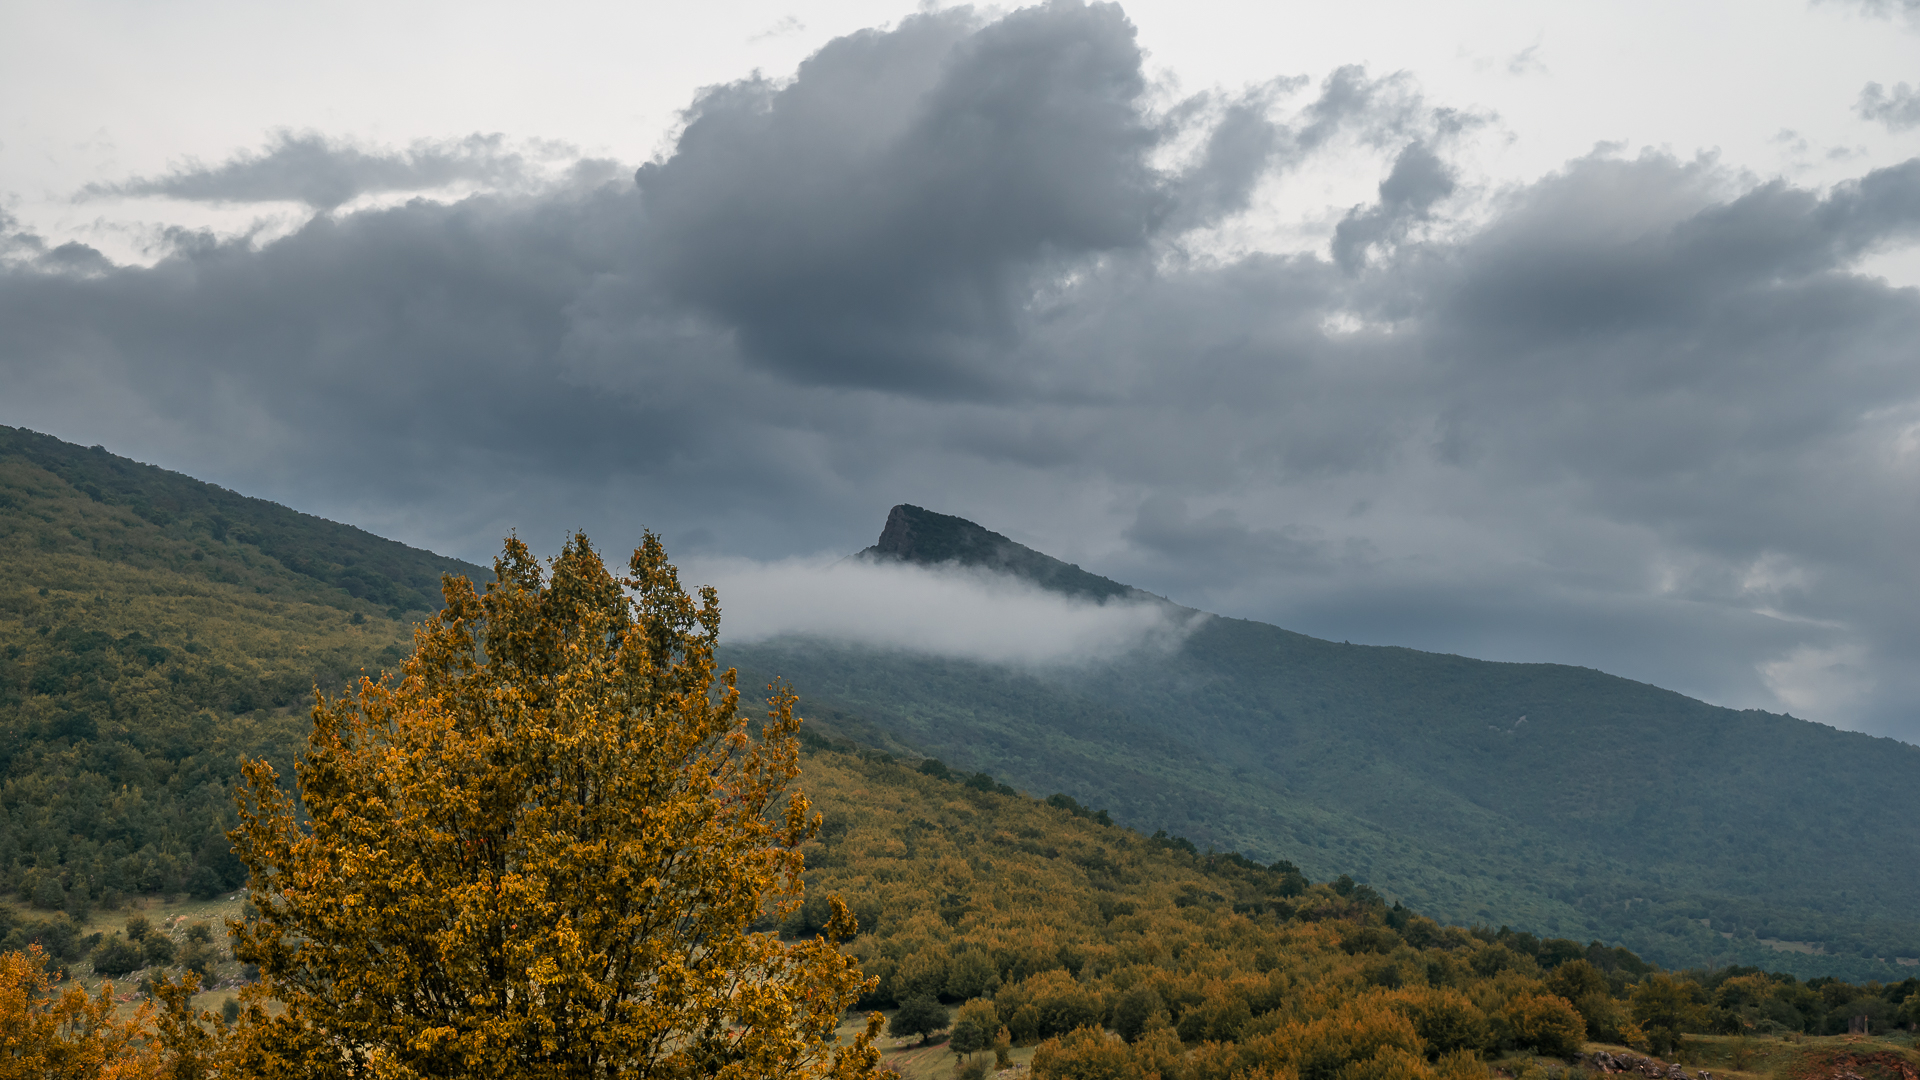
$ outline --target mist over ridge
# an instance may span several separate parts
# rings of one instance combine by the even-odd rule
[[[1040,666],[1120,659],[1137,651],[1171,653],[1207,615],[1154,598],[1096,600],[1067,596],[1005,572],[945,564],[926,566],[821,557],[763,562],[740,559],[692,558],[682,564],[688,579],[716,585],[723,607],[723,641],[747,646],[787,637],[809,637],[886,651],[900,651],[1015,666]]]

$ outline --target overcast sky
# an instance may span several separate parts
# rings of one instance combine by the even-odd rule
[[[1920,2],[1144,4],[975,9],[886,3],[280,5],[128,2],[0,6],[0,420],[108,449],[441,551],[484,560],[509,529],[550,550],[574,527],[617,549],[651,526],[679,553],[754,583],[868,545],[897,501],[962,515],[1065,559],[1192,606],[1339,639],[1592,666],[1706,698],[1920,740]],[[812,580],[777,593],[783,620],[808,604]]]

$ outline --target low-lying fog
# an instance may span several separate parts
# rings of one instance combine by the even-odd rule
[[[722,642],[753,643],[785,636],[806,635],[877,647],[1008,664],[1063,664],[1115,657],[1140,648],[1171,651],[1207,616],[1158,599],[1111,599],[1103,603],[1056,594],[1009,575],[955,566],[929,567],[828,557],[764,562],[733,558],[688,560],[682,567],[682,582],[715,585],[723,611]]]

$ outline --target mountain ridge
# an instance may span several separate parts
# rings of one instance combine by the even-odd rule
[[[0,425],[0,459],[13,458],[29,462],[103,505],[122,507],[162,530],[178,521],[192,524],[223,544],[229,537],[254,548],[292,572],[345,591],[354,598],[402,612],[438,610],[440,574],[489,575],[490,570],[465,561],[417,549],[354,527],[239,493],[178,473],[111,454],[101,446],[81,447],[38,432]]]
[[[1894,958],[1920,958],[1920,881],[1908,853],[1920,844],[1920,748],[1772,713],[1723,709],[1661,688],[1578,666],[1495,662],[1397,647],[1327,642],[1263,623],[1217,616],[1203,621],[1171,657],[1138,654],[1076,668],[1013,670],[968,661],[865,650],[818,638],[727,647],[727,660],[754,674],[779,671],[818,714],[845,716],[967,769],[980,769],[1032,790],[1059,789],[1141,829],[1167,828],[1221,848],[1295,861],[1315,874],[1347,872],[1444,919],[1504,921],[1536,932],[1603,935],[1664,963],[1766,963],[1808,974],[1843,968],[1891,978],[1905,970]],[[1050,588],[1050,559],[973,523],[909,506],[904,512],[993,551],[975,561]],[[969,564],[948,545],[921,543],[876,543],[902,562]],[[1819,941],[1829,954],[1816,962],[1772,951],[1762,940]]]

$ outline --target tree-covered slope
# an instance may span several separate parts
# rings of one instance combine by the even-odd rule
[[[1509,922],[1540,933],[1609,937],[1667,964],[1746,962],[1810,973],[1899,978],[1912,971],[1895,960],[1920,954],[1920,749],[1772,714],[1727,710],[1601,672],[1559,665],[1494,663],[1453,656],[1322,641],[1255,622],[1214,617],[1202,624],[1173,656],[1144,652],[1092,666],[1021,670],[808,640],[783,640],[727,651],[753,678],[776,672],[794,682],[817,713],[855,719],[967,769],[984,769],[1031,790],[1065,790],[1145,829],[1165,828],[1223,848],[1292,859],[1315,874],[1349,872],[1443,920]],[[1778,951],[1760,939],[1808,943],[1820,953]],[[1016,573],[1026,559],[1001,553],[998,563]]]
[[[81,908],[121,894],[190,890],[206,894],[238,884],[242,876],[223,833],[231,822],[230,791],[240,757],[266,755],[283,762],[302,739],[314,687],[337,689],[353,675],[397,662],[411,646],[410,627],[400,616],[428,608],[442,572],[473,574],[479,569],[161,470],[24,431],[0,427],[0,812],[0,886],[47,906]]]
[[[324,603],[343,604],[350,598],[383,608],[396,618],[406,611],[433,611],[440,607],[440,576],[484,573],[484,568],[421,550],[344,525],[111,454],[101,447],[85,448],[28,430],[0,426],[0,460],[40,470],[97,504],[123,510],[160,531],[121,539],[92,538],[95,555],[149,566],[163,552],[205,565],[187,566],[176,558],[168,565],[184,574],[218,580],[235,573],[233,551],[242,564],[265,559],[280,569],[347,594],[315,593]],[[38,515],[11,492],[0,498],[0,513]],[[202,537],[200,559],[177,541]],[[159,545],[143,537],[163,535],[176,542]]]
[[[805,846],[808,901],[781,926],[789,934],[816,932],[829,916],[828,894],[841,894],[859,917],[861,933],[848,946],[876,982],[864,1004],[889,1008],[923,996],[952,1003],[991,998],[997,1019],[1021,1042],[1067,1035],[1078,1023],[1103,1023],[1140,1047],[1147,1029],[1164,1023],[1175,1068],[1060,1070],[1056,1075],[1209,1077],[1230,1075],[1263,1057],[1260,1036],[1299,1018],[1312,1000],[1342,1008],[1367,999],[1410,1006],[1436,992],[1464,994],[1490,1022],[1483,1027],[1464,1006],[1451,1037],[1478,1030],[1477,1037],[1423,1048],[1428,1060],[1467,1047],[1488,1058],[1517,1046],[1511,1003],[1533,993],[1559,997],[1580,1013],[1589,1039],[1665,1043],[1655,1029],[1666,1026],[1687,1032],[1841,1034],[1864,1017],[1872,1033],[1885,1035],[1920,1014],[1920,978],[1857,986],[1824,978],[1807,982],[1736,967],[1664,975],[1622,947],[1487,927],[1445,927],[1344,876],[1314,885],[1289,862],[1263,866],[1237,854],[1203,853],[1176,839],[1140,835],[1057,795],[1042,802],[1010,793],[988,774],[965,775],[928,762],[918,768],[802,730],[808,747],[800,782],[825,817],[819,836]],[[1709,1050],[1696,1040],[1689,1050],[1699,1066]],[[1143,1014],[1163,1010],[1162,1020],[1145,1023]]]

